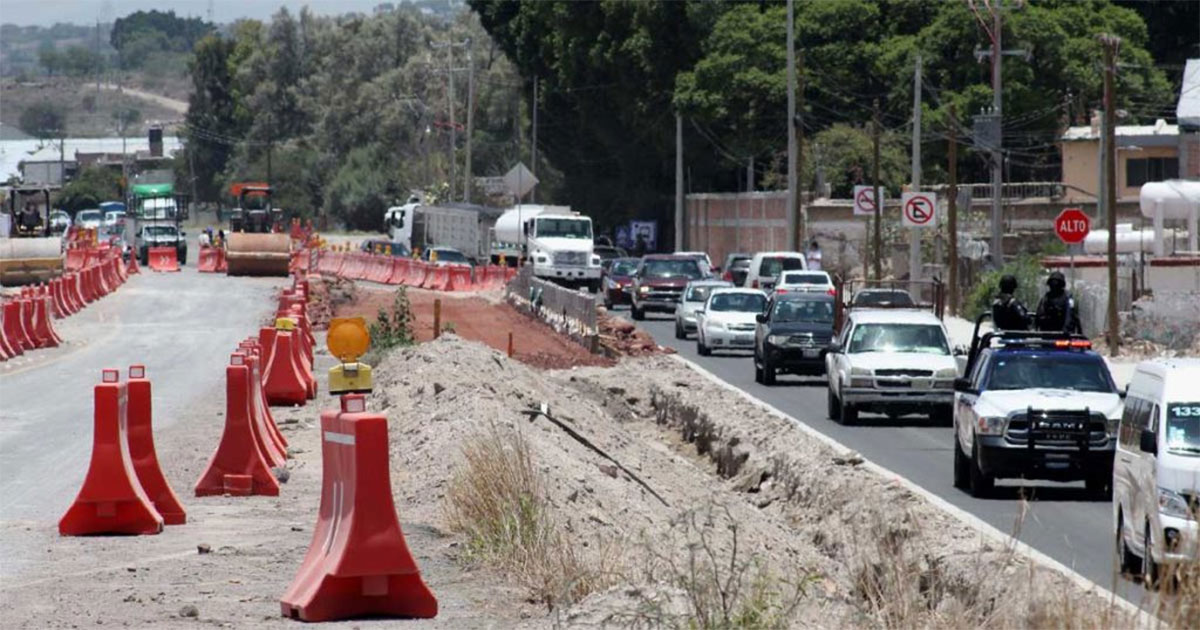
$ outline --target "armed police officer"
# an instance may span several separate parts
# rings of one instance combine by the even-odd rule
[[[992,319],[994,327],[998,330],[1019,331],[1029,330],[1031,317],[1025,305],[1015,296],[1019,283],[1014,275],[1004,275],[999,282],[1000,292],[992,303]]]
[[[1048,289],[1039,302],[1036,312],[1036,322],[1038,331],[1083,334],[1076,304],[1070,293],[1065,290],[1066,284],[1065,278],[1061,272],[1056,271],[1051,273],[1046,282]]]

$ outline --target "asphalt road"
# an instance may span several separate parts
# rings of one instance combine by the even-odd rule
[[[67,342],[63,347],[39,351],[0,365],[0,578],[19,572],[22,554],[29,552],[20,533],[26,527],[54,527],[79,490],[90,459],[93,421],[93,386],[100,381],[102,368],[120,368],[124,377],[130,364],[144,364],[153,386],[153,421],[156,433],[178,421],[203,397],[211,396],[225,376],[222,368],[238,342],[256,331],[272,309],[272,292],[287,282],[285,278],[229,278],[222,274],[200,274],[191,262],[181,273],[155,273],[144,270],[115,292],[55,326]]]
[[[715,353],[707,358],[697,355],[694,337],[686,341],[674,339],[673,317],[651,313],[639,325],[653,336],[659,345],[670,347],[723,380],[861,453],[864,457],[899,474],[1005,532],[1013,533],[1017,538],[1095,582],[1138,604],[1146,602],[1147,592],[1129,580],[1115,576],[1113,521],[1111,502],[1090,500],[1081,483],[998,481],[995,498],[976,499],[952,486],[953,428],[932,426],[925,417],[907,416],[893,421],[884,416],[863,414],[858,425],[846,427],[826,418],[826,379],[813,379],[782,375],[774,386],[755,384],[751,353]],[[1028,498],[1023,516],[1021,494]]]

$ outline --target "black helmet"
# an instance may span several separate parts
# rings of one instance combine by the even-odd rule
[[[1012,294],[1016,291],[1018,284],[1016,277],[1010,274],[1006,274],[1000,278],[999,285],[1000,291],[1003,293]]]
[[[1046,283],[1050,288],[1059,289],[1066,287],[1066,283],[1064,275],[1059,271],[1054,271],[1049,276]]]

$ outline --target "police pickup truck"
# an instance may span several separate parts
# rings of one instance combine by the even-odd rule
[[[953,418],[955,433],[953,484],[979,498],[992,494],[996,478],[1020,478],[1033,480],[1084,481],[1088,493],[1099,498],[1106,497],[1111,491],[1116,432],[1122,411],[1122,402],[1105,360],[1091,349],[1091,342],[1082,336],[1057,333],[1014,331],[989,332],[980,337],[978,321],[964,376],[956,380]]]

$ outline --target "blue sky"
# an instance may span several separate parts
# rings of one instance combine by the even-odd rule
[[[265,19],[283,6],[296,13],[306,5],[317,14],[332,14],[352,12],[369,12],[384,0],[0,0],[0,22],[22,25],[37,25],[48,26],[58,22],[82,24],[94,24],[98,18],[102,23],[141,10],[174,10],[177,15],[202,17],[206,18],[211,4],[214,20],[218,23],[226,23],[242,17]],[[386,0],[398,4],[400,0]]]

